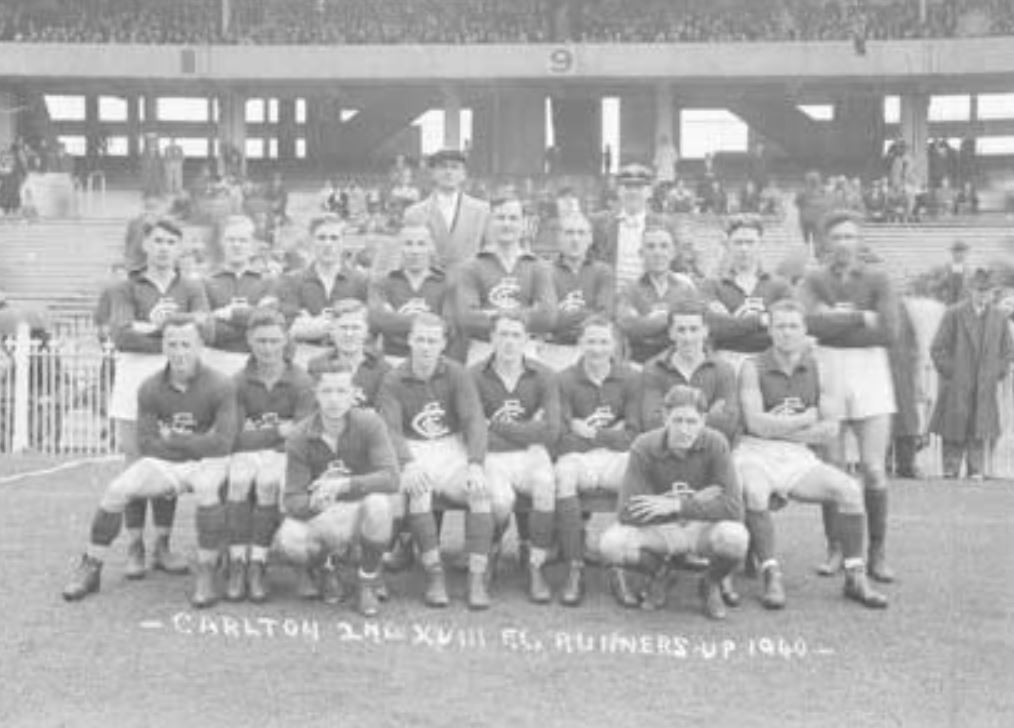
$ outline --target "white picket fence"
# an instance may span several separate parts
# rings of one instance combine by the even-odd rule
[[[99,345],[93,331],[67,329],[47,341],[32,340],[27,326],[22,326],[16,336],[4,340],[0,346],[0,453],[31,452],[56,455],[104,455],[118,453],[114,429],[107,415],[107,405],[112,388],[114,356],[112,348]],[[1014,373],[1014,369],[997,390],[1003,436],[995,443],[987,472],[994,477],[1014,478]],[[919,408],[924,430],[931,414],[937,389],[937,376],[927,361],[920,369]],[[918,457],[918,464],[927,476],[938,477],[942,474],[941,444],[935,435]]]

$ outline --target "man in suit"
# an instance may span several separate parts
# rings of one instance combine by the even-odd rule
[[[617,175],[618,193],[621,207],[615,212],[605,212],[593,217],[593,241],[590,258],[603,261],[615,270],[617,291],[623,290],[626,284],[639,278],[643,272],[641,256],[642,237],[647,228],[668,228],[674,242],[679,237],[668,219],[651,212],[648,208],[648,201],[651,196],[653,176],[650,169],[641,164],[629,164],[622,167]]]
[[[435,244],[437,264],[450,273],[462,263],[471,259],[480,251],[489,213],[489,204],[462,192],[467,174],[465,154],[457,150],[445,149],[434,154],[427,160],[434,186],[430,195],[407,209],[404,218],[406,224],[421,224],[429,228]]]

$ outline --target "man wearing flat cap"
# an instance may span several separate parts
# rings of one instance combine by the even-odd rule
[[[467,159],[463,152],[451,149],[443,149],[430,156],[427,160],[434,186],[430,195],[407,209],[404,216],[406,225],[422,225],[429,228],[435,245],[436,263],[450,274],[461,263],[472,259],[480,251],[490,209],[486,202],[465,194],[463,190],[467,174]]]
[[[593,218],[593,242],[590,254],[591,258],[603,261],[616,272],[616,290],[622,290],[629,283],[642,276],[643,270],[640,252],[643,234],[647,228],[666,228],[676,242],[678,236],[669,219],[648,210],[648,201],[652,193],[653,172],[643,164],[627,164],[620,168],[617,179],[620,208],[617,212],[602,213]]]
[[[936,297],[947,305],[953,305],[963,301],[967,294],[969,279],[972,273],[972,269],[967,260],[968,256],[969,246],[965,241],[958,239],[950,246],[951,261],[940,270],[939,283],[935,292]]]
[[[957,479],[964,459],[968,478],[981,481],[985,474],[986,449],[1000,434],[997,386],[1006,373],[1014,355],[1014,345],[1006,317],[992,302],[995,285],[989,271],[979,268],[971,275],[968,299],[949,307],[945,313],[931,347],[931,358],[939,376],[937,398],[929,429],[943,439],[944,476]]]

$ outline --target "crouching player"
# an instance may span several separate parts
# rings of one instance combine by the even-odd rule
[[[742,562],[748,546],[748,534],[742,523],[742,497],[725,436],[705,426],[707,403],[700,390],[677,384],[663,399],[664,427],[640,435],[631,446],[630,457],[620,493],[618,522],[604,532],[600,547],[605,561],[614,567],[611,571],[611,586],[620,605],[631,608],[642,602],[647,609],[665,606],[669,560],[691,554],[706,558],[709,565],[699,584],[705,614],[714,620],[727,617],[720,583]],[[626,567],[633,567],[653,577],[646,596],[638,597],[627,583]]]
[[[556,384],[548,368],[525,357],[524,352],[529,342],[525,321],[520,313],[500,312],[493,316],[491,335],[493,354],[470,369],[488,426],[488,451],[485,461],[486,483],[495,523],[494,552],[499,548],[499,539],[509,524],[514,508],[516,493],[531,497],[533,509],[530,518],[531,547],[528,560],[529,596],[534,603],[548,603],[553,595],[542,570],[552,544],[555,515],[556,491],[553,465],[548,448],[554,445],[558,435],[560,411]],[[490,574],[495,568],[495,559],[489,568]]]
[[[381,558],[392,536],[392,514],[391,495],[398,490],[398,465],[394,450],[381,419],[375,412],[354,406],[356,389],[351,368],[340,363],[316,368],[314,374],[317,412],[297,425],[286,444],[286,468],[283,504],[286,516],[275,537],[275,548],[290,562],[306,567],[311,580],[337,579],[331,560],[359,551],[358,592],[358,609],[365,616],[374,616],[378,613]]]
[[[765,583],[761,603],[770,610],[784,607],[786,598],[780,569],[775,556],[775,535],[770,505],[783,505],[788,500],[835,505],[835,542],[842,546],[845,571],[845,596],[873,609],[887,607],[887,598],[871,589],[866,578],[863,554],[866,526],[862,488],[852,477],[820,460],[808,446],[826,444],[838,437],[840,416],[828,373],[819,367],[808,343],[804,308],[793,300],[783,300],[772,305],[770,329],[773,346],[742,365],[740,384],[741,408],[748,434],[740,439],[733,456],[743,489],[746,511],[746,523]]]
[[[269,596],[265,576],[267,557],[279,520],[279,494],[286,468],[285,441],[299,422],[311,414],[314,408],[313,383],[304,371],[286,358],[287,338],[284,316],[278,310],[255,310],[248,320],[246,338],[252,353],[245,368],[234,376],[237,394],[237,423],[239,428],[234,453],[230,460],[227,494],[227,520],[229,535],[229,567],[225,598],[231,601],[241,601],[248,595],[251,601],[262,602]],[[256,505],[251,502],[251,494],[255,495]]]
[[[236,408],[235,390],[231,379],[201,363],[202,337],[197,322],[183,315],[172,315],[163,325],[162,344],[168,363],[164,370],[146,378],[138,392],[138,459],[111,482],[92,521],[90,545],[62,594],[69,601],[79,600],[99,590],[101,570],[108,548],[121,530],[124,510],[130,501],[139,498],[173,497],[193,491],[197,499],[196,520],[198,544],[198,562],[192,604],[201,609],[217,602],[215,572],[226,535],[226,515],[219,493],[227,475],[229,453],[235,438]]]
[[[409,334],[409,358],[386,376],[381,389],[379,408],[392,436],[400,460],[404,465],[401,488],[408,500],[408,520],[427,578],[424,602],[431,607],[445,607],[449,602],[433,510],[433,497],[439,495],[468,508],[465,520],[465,546],[469,556],[468,606],[473,609],[487,609],[490,605],[486,577],[494,525],[484,468],[487,446],[486,424],[474,383],[462,366],[441,355],[446,343],[445,321],[434,314],[424,313],[416,316]]]
[[[559,541],[563,558],[569,565],[568,577],[561,595],[561,604],[577,607],[584,597],[583,572],[584,548],[579,493],[601,490],[618,493],[626,470],[629,448],[639,430],[640,391],[638,375],[628,366],[615,360],[617,349],[616,333],[612,323],[606,317],[594,316],[582,323],[578,340],[580,355],[578,362],[557,375],[561,405],[561,435],[557,448],[559,458],[555,466]]]

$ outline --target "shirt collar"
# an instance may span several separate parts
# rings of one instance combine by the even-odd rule
[[[556,257],[555,264],[557,267],[567,271],[571,271],[573,270],[566,260],[564,255],[561,253]],[[587,254],[581,262],[579,268],[582,269],[592,264],[591,257]]]
[[[424,279],[425,280],[431,279],[440,281],[445,279],[445,274],[443,270],[432,265],[426,272]],[[403,268],[396,268],[387,275],[392,278],[397,278],[408,281],[408,276]]]
[[[250,355],[242,371],[244,379],[249,382],[255,382],[263,385],[263,380],[258,377],[256,361],[253,355]],[[287,360],[277,383],[284,383],[290,385],[294,383],[296,371],[295,366],[292,362]]]
[[[502,258],[493,251],[488,249],[478,252],[476,257],[480,259],[485,258],[494,260],[499,264]],[[529,250],[522,249],[517,258],[518,261],[526,260],[536,260],[536,256]]]
[[[408,356],[398,367],[399,378],[403,381],[411,381],[420,382],[424,381],[417,377],[413,371],[411,365],[411,356]],[[431,379],[444,376],[448,368],[445,357],[441,356],[438,361]]]
[[[649,445],[656,455],[662,457],[677,457],[673,450],[668,447],[668,427],[664,426],[654,433],[654,440],[650,441]],[[705,430],[702,431],[687,450],[688,453],[702,451],[705,446]]]
[[[770,347],[755,357],[759,367],[762,371],[783,373],[786,371],[782,367],[776,356],[774,347]],[[813,358],[811,349],[808,346],[803,352],[799,360],[793,368],[793,372],[804,371],[808,371],[814,367],[816,363]]]
[[[189,390],[193,383],[201,377],[205,369],[205,367],[202,361],[198,360],[193,374],[187,381],[187,389]],[[165,386],[176,389],[173,385],[170,378],[170,366],[167,360],[162,370],[162,379]]]
[[[237,272],[236,270],[222,266],[217,268],[213,275],[215,277],[230,276],[239,279],[249,275],[251,275],[257,278],[261,278],[263,275],[252,267],[246,267]]]
[[[571,367],[574,371],[574,375],[578,381],[594,386],[598,386],[590,379],[585,369],[583,356]],[[622,378],[623,374],[627,371],[626,365],[614,360],[603,382],[614,381]]]
[[[671,359],[675,352],[675,346],[671,345],[653,358],[648,361],[646,366],[654,365],[662,368],[670,372],[679,372],[671,365]],[[713,367],[717,364],[713,351],[706,351],[705,356],[700,365],[693,371],[695,372],[706,366]]]
[[[530,373],[536,373],[537,369],[535,363],[526,356],[522,356],[522,377]],[[483,371],[487,372],[493,376],[497,376],[494,366],[495,355],[492,354],[487,357],[482,367]]]
[[[322,279],[315,262],[311,264],[304,270],[304,278],[308,280],[316,281],[320,282]],[[348,272],[344,265],[339,267],[335,276],[335,280],[340,279],[346,279],[348,276]]]

